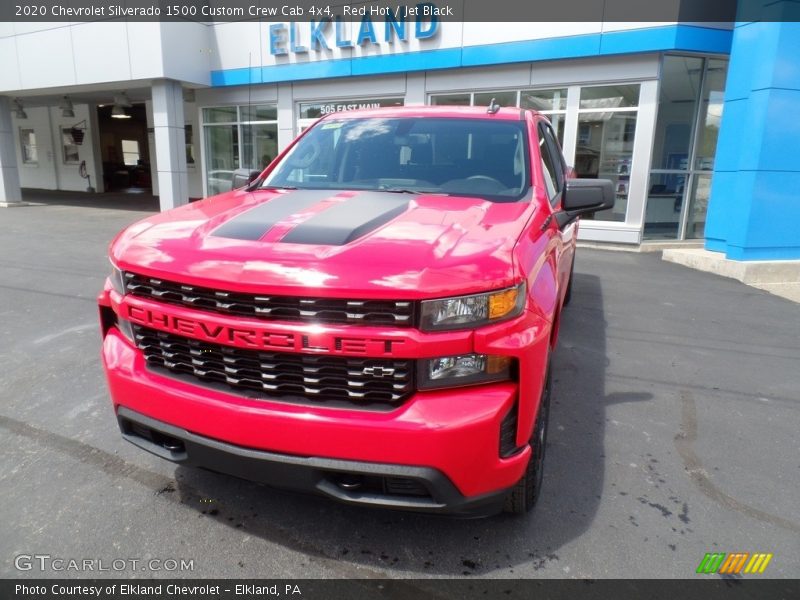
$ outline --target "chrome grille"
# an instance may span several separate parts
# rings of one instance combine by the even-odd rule
[[[364,405],[375,403],[398,405],[413,392],[414,361],[385,359],[344,357],[325,355],[282,353],[242,349],[183,337],[139,326],[134,326],[135,343],[143,352],[148,365],[193,377],[198,382],[212,385],[221,384],[249,396],[248,392],[256,392],[271,397],[303,399],[317,402],[344,401],[351,404]]]
[[[314,298],[252,294],[227,291],[183,284],[126,272],[124,276],[126,292],[135,296],[153,299],[162,302],[221,313],[277,320],[350,324],[383,325],[407,327],[414,324],[414,303],[410,301],[372,300],[353,300],[333,298]]]

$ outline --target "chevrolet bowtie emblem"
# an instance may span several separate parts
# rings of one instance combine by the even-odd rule
[[[395,369],[391,368],[379,367],[367,367],[362,370],[362,374],[367,376],[371,376],[377,378],[388,377],[394,375]]]

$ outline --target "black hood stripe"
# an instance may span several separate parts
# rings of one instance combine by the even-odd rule
[[[343,245],[353,241],[373,231],[407,210],[410,200],[414,196],[380,192],[361,192],[353,197],[311,217],[288,232],[280,241],[288,243],[324,245]]]
[[[215,229],[210,235],[222,237],[245,240],[257,240],[264,236],[268,231],[278,223],[297,213],[309,208],[332,195],[330,190],[297,190],[282,194],[239,215]]]

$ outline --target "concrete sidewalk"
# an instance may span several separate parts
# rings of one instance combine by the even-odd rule
[[[764,290],[800,304],[800,261],[795,260],[773,261],[735,261],[726,258],[724,254],[709,251],[702,248],[672,248],[664,250],[662,256],[664,260],[702,271],[731,278],[756,288]]]
[[[0,240],[0,358],[4,367],[0,372],[0,498],[5,512],[0,529],[0,577],[64,576],[59,572],[16,572],[13,557],[38,552],[66,558],[183,558],[195,560],[192,572],[113,572],[111,576],[166,577],[491,577],[692,578],[705,552],[773,552],[765,577],[796,577],[800,571],[799,432],[800,428],[800,320],[797,305],[738,282],[664,262],[656,255],[579,249],[572,302],[563,315],[560,344],[554,358],[555,385],[544,487],[540,504],[530,517],[463,521],[352,508],[314,497],[285,493],[213,473],[177,467],[126,444],[119,435],[99,361],[100,338],[95,297],[108,270],[106,246],[119,229],[149,212],[59,202],[3,210]],[[108,576],[94,572],[69,576]]]

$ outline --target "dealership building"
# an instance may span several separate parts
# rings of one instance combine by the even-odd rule
[[[800,136],[800,60],[800,28],[793,22],[734,23],[634,22],[513,23],[463,22],[409,16],[405,19],[354,18],[335,21],[246,21],[213,23],[109,21],[105,22],[0,23],[0,191],[0,203],[9,207],[21,202],[20,188],[103,192],[152,191],[165,209],[230,189],[232,172],[238,168],[261,169],[319,116],[364,107],[414,105],[488,105],[492,97],[501,105],[535,109],[550,117],[567,159],[579,177],[612,179],[616,196],[615,207],[581,223],[582,240],[633,245],[655,242],[697,242],[734,260],[800,259],[800,167],[794,157]]]

